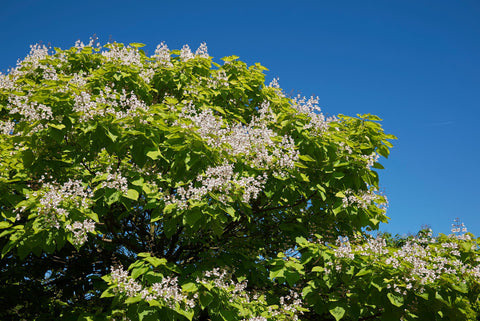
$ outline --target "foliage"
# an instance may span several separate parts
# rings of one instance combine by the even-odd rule
[[[377,229],[380,222],[387,222],[385,196],[378,192],[378,156],[388,157],[393,136],[384,133],[375,115],[324,117],[315,98],[285,97],[276,80],[266,87],[263,65],[248,66],[235,56],[225,57],[222,64],[214,63],[203,43],[194,54],[188,46],[170,51],[163,42],[149,58],[141,48],[143,44],[108,44],[102,47],[93,41],[86,46],[81,43],[67,50],[33,46],[29,55],[5,75],[0,75],[0,244],[2,251],[0,302],[2,319],[131,320],[300,320],[381,318],[474,319],[478,312],[479,266],[477,240],[441,235],[434,243],[415,240],[386,244],[384,239],[368,239],[365,231]]]

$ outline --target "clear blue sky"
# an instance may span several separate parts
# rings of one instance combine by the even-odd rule
[[[390,201],[389,212],[392,221],[381,229],[393,233],[415,233],[423,224],[429,224],[435,232],[449,233],[452,220],[458,216],[474,234],[480,235],[480,148],[480,4],[479,0],[316,1],[136,1],[38,1],[16,1],[2,0],[0,7],[0,70],[4,72],[29,52],[29,45],[41,42],[64,48],[72,46],[78,38],[87,43],[91,35],[96,34],[102,44],[110,40],[124,43],[141,42],[148,45],[147,49],[151,54],[158,43],[165,40],[171,49],[180,49],[185,43],[196,49],[204,40],[215,59],[234,54],[250,64],[259,62],[268,68],[267,81],[280,76],[280,85],[288,93],[319,96],[322,109],[327,115],[342,114],[372,113],[382,117],[385,130],[398,137],[389,159],[382,162],[386,168],[381,174],[381,184]]]

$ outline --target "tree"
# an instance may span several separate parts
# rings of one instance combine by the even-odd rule
[[[420,248],[448,261],[434,277],[424,280],[414,274],[408,284],[399,282],[417,267],[406,253],[395,261],[389,255],[407,250],[396,242],[369,238],[366,231],[377,229],[380,222],[387,222],[386,197],[379,192],[378,157],[388,157],[393,136],[384,133],[375,115],[324,117],[315,98],[285,97],[276,80],[266,87],[263,65],[248,66],[235,56],[222,58],[223,64],[214,63],[203,43],[194,54],[188,46],[170,51],[163,42],[150,58],[141,50],[142,44],[108,44],[102,47],[93,41],[86,46],[79,42],[67,50],[36,45],[18,66],[0,77],[0,191],[1,301],[3,319],[130,320],[285,320],[349,319],[430,316],[421,307],[430,305],[438,318],[458,315],[468,319],[478,313],[479,265],[475,238],[444,236],[441,243],[420,242]],[[469,282],[461,286],[451,273],[454,268]],[[396,289],[413,294],[404,300]],[[437,250],[449,243],[448,252]],[[432,262],[421,267],[432,269]]]

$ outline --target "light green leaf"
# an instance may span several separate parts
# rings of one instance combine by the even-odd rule
[[[138,278],[141,274],[142,275],[149,270],[149,267],[147,266],[141,266],[143,267],[136,268],[132,270],[131,277],[134,279]]]
[[[115,293],[113,289],[115,288],[112,287],[110,287],[102,293],[100,297],[101,298],[114,297],[115,295]]]
[[[152,160],[156,160],[162,156],[161,152],[157,149],[153,150],[151,150],[146,153],[146,156],[152,159]]]
[[[196,292],[198,289],[197,285],[195,283],[191,282],[187,283],[182,285],[182,290],[186,292]]]
[[[308,155],[299,155],[299,159],[300,159],[307,162],[315,162],[316,160]]]
[[[0,224],[0,229],[4,229],[10,227],[12,224],[10,222],[6,221],[1,221]]]
[[[149,256],[144,259],[148,262],[155,267],[157,267],[161,265],[165,265],[167,262],[168,261],[164,258],[160,258]]]
[[[337,306],[329,310],[330,313],[336,320],[337,321],[342,319],[345,313],[345,309],[344,308],[340,306]]]
[[[136,190],[132,189],[130,189],[126,192],[128,193],[124,196],[126,197],[133,200],[138,200],[139,194]]]
[[[387,292],[387,296],[390,302],[395,306],[400,307],[403,305],[404,301],[404,300],[403,296],[397,295],[394,294],[389,292],[388,294]]]
[[[354,276],[358,277],[370,274],[372,273],[372,270],[366,269],[362,269]]]
[[[128,297],[125,301],[126,304],[133,304],[138,302],[142,300],[141,296],[139,295],[138,295],[134,297]]]

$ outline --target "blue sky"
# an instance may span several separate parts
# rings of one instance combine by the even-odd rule
[[[449,233],[453,219],[459,217],[473,234],[480,235],[480,205],[479,201],[480,159],[480,2],[475,0],[321,1],[242,1],[236,2],[216,1],[55,1],[14,1],[2,0],[0,14],[0,71],[5,71],[28,53],[30,45],[40,42],[67,49],[79,39],[85,42],[95,33],[102,44],[108,41],[146,43],[148,52],[153,53],[155,46],[164,40],[171,49],[180,49],[185,43],[195,49],[205,40],[211,55],[218,61],[221,57],[235,54],[249,64],[259,62],[268,68],[267,83],[274,77],[280,77],[280,86],[288,93],[319,96],[322,109],[327,115],[369,113],[382,116],[385,131],[397,136],[390,158],[382,161],[387,170],[381,171],[381,184],[390,201],[388,214],[391,218],[390,224],[382,226],[382,230],[394,233],[414,233],[424,224],[430,225],[436,233]]]

